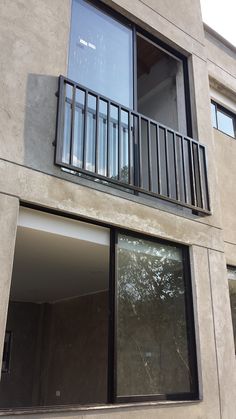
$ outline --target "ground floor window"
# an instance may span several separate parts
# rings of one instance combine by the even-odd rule
[[[165,399],[173,400],[195,399],[198,395],[198,389],[191,287],[189,272],[188,248],[175,244],[111,228],[91,224],[25,208],[20,213],[16,242],[13,273],[6,330],[10,338],[5,353],[4,366],[0,384],[0,408],[24,408],[65,405],[84,405]]]

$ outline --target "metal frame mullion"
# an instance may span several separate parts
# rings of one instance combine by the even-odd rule
[[[66,83],[64,77],[60,76],[59,78],[58,87],[58,103],[57,120],[57,124],[56,143],[55,158],[55,162],[60,164],[60,162],[62,162],[63,149],[64,139],[64,132],[65,114],[66,88]]]
[[[137,89],[137,38],[136,27],[134,24],[132,28],[133,29],[132,33],[133,37],[133,41],[132,45],[133,49],[133,108],[136,112],[138,108]]]
[[[108,330],[108,364],[107,379],[108,377],[107,386],[107,393],[108,403],[114,403],[115,399],[117,377],[116,376],[116,361],[117,363],[116,354],[116,327],[115,322],[116,318],[115,314],[116,308],[116,270],[116,252],[117,234],[116,229],[110,228],[110,242],[109,275],[109,307]]]

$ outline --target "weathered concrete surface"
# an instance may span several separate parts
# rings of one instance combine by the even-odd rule
[[[30,140],[27,136],[30,129],[28,123],[31,116],[32,97],[34,94],[34,107],[35,113],[40,112],[38,104],[42,104],[42,97],[47,97],[49,111],[53,102],[54,110],[56,105],[55,90],[56,83],[51,82],[52,76],[58,77],[59,73],[66,74],[68,40],[69,34],[70,8],[70,0],[42,0],[38,1],[30,0],[25,1],[19,0],[14,1],[2,0],[0,4],[0,20],[1,34],[0,38],[1,60],[1,75],[0,79],[1,89],[0,122],[0,153],[2,157],[23,163],[26,151],[26,144],[30,149]],[[42,127],[50,128],[47,114],[43,112],[41,107],[41,115],[36,121]],[[49,132],[43,129],[43,133],[46,138],[52,134],[49,128]],[[55,114],[51,126],[55,126]],[[38,88],[34,88],[33,81]]]
[[[236,48],[230,48],[222,43],[206,30],[205,31],[205,43],[208,62],[209,70],[209,74],[228,87],[233,90],[236,90],[236,68],[235,64],[236,54]]]
[[[191,255],[191,265],[192,283],[194,310],[196,335],[197,351],[199,374],[199,380],[200,394],[207,405],[207,412],[206,417],[210,416],[211,414],[216,417],[220,416],[220,408],[218,383],[216,359],[215,347],[214,324],[212,311],[211,290],[210,274],[209,269],[207,249],[204,249],[193,245]]]
[[[4,343],[5,327],[7,315],[7,311],[11,281],[12,268],[13,264],[13,258],[15,242],[16,231],[17,221],[19,206],[19,202],[17,198],[11,197],[6,195],[0,194],[0,229],[1,233],[0,250],[0,267],[1,265],[0,274],[0,365],[1,365],[3,346]]]
[[[155,35],[167,41],[170,45],[174,46],[179,50],[185,51],[185,53],[194,53],[201,56],[204,56],[204,43],[203,28],[201,22],[200,2],[191,2],[191,0],[182,0],[178,2],[178,8],[173,7],[173,2],[171,0],[165,1],[147,0],[143,1],[137,0],[132,0],[132,2],[128,0],[102,0],[107,4],[112,5],[112,7],[116,9]]]
[[[221,253],[210,250],[208,250],[209,263],[212,291],[212,299],[214,322],[217,359],[217,366],[219,377],[219,386],[220,402],[222,419],[235,418],[236,382],[236,364],[234,343],[230,307],[228,283],[226,272],[225,256]]]
[[[224,247],[221,230],[211,226],[153,208],[142,205],[113,196],[69,182],[33,170],[0,160],[0,179],[4,179],[4,182],[0,182],[0,192],[7,192],[18,197],[22,201],[34,203],[49,208],[55,209],[101,222],[156,236],[191,245],[194,244],[222,251],[224,251]]]
[[[222,218],[223,234],[224,240],[233,244],[236,244],[236,218],[235,214],[236,202],[236,190],[235,186],[236,182],[236,167],[235,163],[236,159],[236,140],[215,129],[214,130],[214,153],[217,170],[217,174],[221,208],[224,215]]]
[[[0,157],[12,161],[61,177],[67,177],[60,169],[54,165],[54,148],[52,144],[55,138],[57,100],[55,95],[59,74],[67,75],[67,59],[69,48],[70,10],[70,0],[54,0],[50,1],[42,0],[36,4],[33,0],[26,1],[18,0],[10,3],[5,0],[0,4],[1,50],[2,65],[1,70],[2,92],[2,102],[0,110]],[[209,105],[207,71],[203,32],[199,1],[181,0],[178,4],[178,8],[172,6],[170,0],[157,2],[150,0],[141,1],[135,0],[131,2],[126,0],[112,1],[105,1],[121,11],[126,15],[139,22],[156,36],[160,35],[167,43],[177,46],[187,56],[193,53],[193,59],[189,61],[190,75],[193,79],[191,84],[193,88],[190,95],[194,97],[192,107],[197,109],[197,117],[194,121],[194,132],[199,135],[199,139],[209,146],[209,160],[212,164],[211,145],[211,129],[209,115],[206,111]],[[214,166],[210,163],[210,180],[213,216],[204,218],[204,222],[220,227],[221,225],[214,180]],[[74,181],[79,183],[78,176]]]
[[[236,244],[232,244],[232,243],[225,242],[224,244],[225,248],[225,252],[226,262],[228,265],[236,266]]]
[[[209,83],[207,71],[207,63],[198,57],[193,55],[192,59],[193,63],[192,67],[193,73],[194,87],[191,92],[191,96],[195,101],[196,118],[195,123],[195,129],[200,142],[207,145],[208,173],[210,189],[210,194],[211,206],[213,214],[210,218],[207,217],[210,224],[221,226],[221,208],[218,194],[216,192],[218,188],[216,173],[216,167],[213,144],[212,128],[211,119],[209,94],[210,96]]]

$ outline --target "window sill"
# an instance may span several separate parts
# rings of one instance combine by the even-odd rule
[[[84,413],[89,412],[98,413],[101,411],[113,411],[128,409],[145,408],[149,408],[161,406],[163,407],[176,406],[181,406],[197,404],[203,400],[199,399],[197,400],[175,401],[156,401],[142,402],[130,403],[112,404],[91,406],[60,406],[50,407],[27,408],[5,409],[0,410],[0,417],[16,415],[48,414],[53,413],[69,413],[73,412]]]

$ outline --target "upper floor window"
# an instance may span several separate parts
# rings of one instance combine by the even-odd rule
[[[125,193],[129,192],[138,195],[143,194],[162,199],[206,214],[210,212],[205,145],[191,139],[190,107],[188,102],[187,85],[187,59],[162,42],[97,1],[72,0],[72,10],[68,78],[60,76],[57,127],[57,145],[55,162],[62,167],[107,185],[121,188]]]
[[[96,2],[91,3],[84,0],[73,0],[72,7],[71,31],[68,76],[72,80],[109,98],[123,105],[133,109],[163,124],[184,134],[192,135],[187,130],[185,98],[185,80],[184,59],[177,54],[164,48],[146,37],[143,31],[130,22],[118,20],[117,15],[112,12],[108,14],[106,10],[96,7]]]
[[[215,102],[211,102],[212,121],[213,127],[234,138],[236,138],[236,116],[228,110],[223,107]]]

